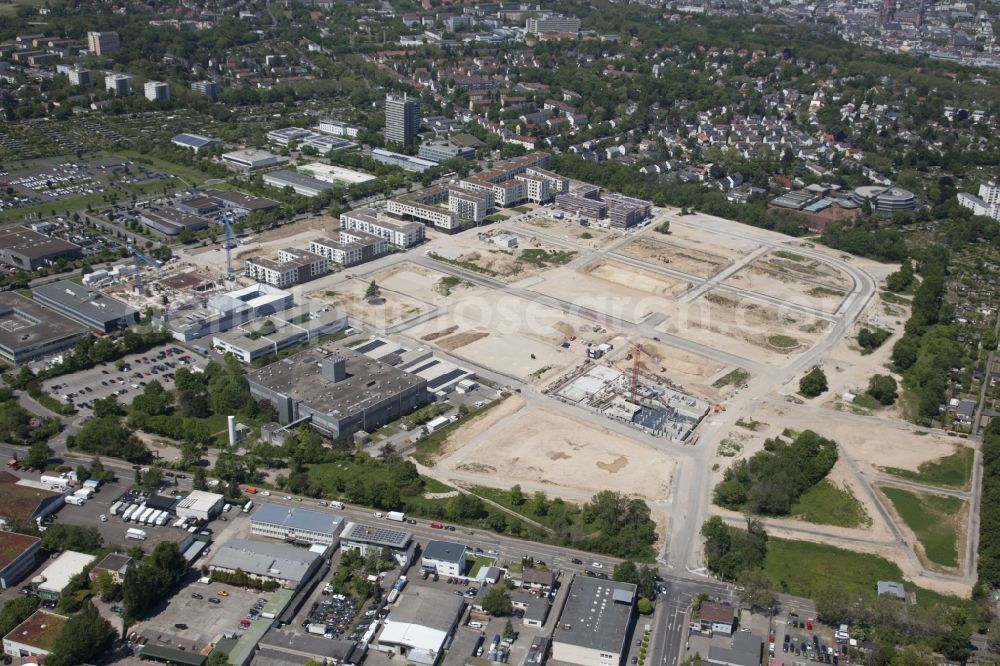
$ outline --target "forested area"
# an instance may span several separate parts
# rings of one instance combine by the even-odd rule
[[[724,474],[723,480],[716,486],[714,493],[714,503],[729,509],[738,510],[746,509],[755,514],[774,515],[787,515],[797,499],[817,483],[825,478],[838,459],[837,446],[834,441],[824,438],[809,429],[795,436],[788,442],[780,437],[766,439],[764,449],[750,458],[736,461]]]
[[[976,591],[981,595],[1000,587],[1000,419],[994,419],[983,433],[982,454],[983,470],[980,508],[979,556],[978,565],[979,584]]]

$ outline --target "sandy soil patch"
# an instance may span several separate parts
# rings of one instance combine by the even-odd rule
[[[827,332],[829,323],[803,314],[749,301],[722,290],[713,290],[701,296],[693,303],[678,310],[677,315],[659,325],[656,329],[763,362],[775,363],[804,352]]]
[[[437,303],[445,299],[468,293],[475,285],[464,280],[456,282],[447,273],[424,267],[408,261],[400,263],[376,272],[355,277],[367,283],[373,280],[384,290],[388,290],[430,303]],[[444,291],[451,291],[446,297]]]
[[[622,237],[621,232],[594,226],[583,227],[576,222],[568,220],[556,220],[546,217],[542,217],[521,222],[513,227],[530,236],[536,230],[547,235],[585,245],[595,249],[600,248]]]
[[[751,265],[739,271],[725,280],[724,284],[771,296],[776,296],[791,303],[807,306],[826,312],[835,312],[850,291],[850,283],[846,276],[834,270],[828,264],[803,257],[803,262],[786,259],[771,253],[754,261]],[[790,252],[788,256],[797,256]]]
[[[602,428],[541,408],[523,409],[495,424],[484,435],[439,463],[436,468],[459,481],[506,487],[518,483],[530,484],[543,483],[552,487],[552,493],[558,496],[563,489],[573,498],[603,490],[611,490],[655,500],[667,496],[677,463],[674,459],[644,444]]]
[[[371,304],[364,297],[370,280],[350,280],[337,283],[333,289],[321,289],[308,293],[306,297],[332,305],[351,317],[360,320],[377,330],[383,330],[387,327],[432,310],[435,306],[430,303],[410,297],[382,286],[380,302]]]
[[[675,296],[686,290],[690,286],[688,282],[645,270],[613,262],[600,262],[587,267],[586,272],[593,276],[609,282],[658,296]]]
[[[650,236],[635,239],[620,248],[618,253],[641,260],[663,265],[677,271],[699,277],[707,277],[717,272],[731,263],[729,258],[719,254],[656,239]]]
[[[697,213],[679,217],[670,216],[670,234],[665,236],[654,231],[645,234],[669,240],[670,243],[681,247],[695,249],[713,255],[726,257],[731,260],[745,255],[757,249],[762,244],[753,238],[758,236],[763,240],[782,240],[788,237],[739,224],[733,221]],[[659,223],[659,218],[651,223],[650,228],[654,229]],[[739,236],[733,235],[734,228],[739,230]]]
[[[611,335],[594,333],[594,323],[512,295],[491,293],[488,297],[473,295],[455,301],[442,316],[416,325],[406,332],[407,336],[452,352],[457,356],[527,382],[541,382],[586,358],[586,348],[582,345],[573,345],[567,350],[560,346],[571,336],[584,337],[595,342],[604,342]]]
[[[543,280],[529,287],[534,291],[568,301],[581,308],[614,316],[637,323],[656,311],[671,316],[676,313],[678,306],[676,298],[671,295],[650,293],[630,284],[628,275],[634,270],[626,267],[622,269],[604,269],[596,275],[592,272],[581,272],[566,268],[555,269],[546,273]],[[655,283],[647,283],[647,287],[658,287],[662,290],[680,289],[683,284],[671,285],[665,281]],[[608,277],[615,277],[614,281],[600,277],[601,273]],[[639,282],[641,278],[637,273],[634,282]]]
[[[475,440],[490,430],[503,420],[516,414],[526,406],[526,400],[518,394],[507,396],[500,404],[480,416],[472,418],[472,419],[450,434],[440,451],[438,458],[443,459]]]
[[[505,282],[514,282],[550,269],[556,263],[542,265],[519,259],[526,250],[570,254],[563,257],[567,260],[572,259],[576,252],[559,245],[541,242],[536,238],[521,238],[517,247],[509,249],[498,246],[490,242],[488,235],[455,235],[436,245],[432,251],[431,257],[446,263],[453,263],[457,265]]]

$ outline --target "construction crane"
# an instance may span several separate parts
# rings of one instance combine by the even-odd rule
[[[141,268],[141,261],[154,268],[158,272],[162,272],[163,268],[160,264],[129,244],[128,249],[133,257],[135,272],[135,289],[137,293],[142,293]]]
[[[232,227],[227,219],[223,218],[222,220],[225,230],[225,238],[224,243],[226,251],[227,272],[226,279],[233,279],[233,272],[231,260],[231,248],[237,244],[237,237]]]
[[[630,388],[630,401],[634,403],[636,402],[638,384],[640,357],[643,353],[653,360],[658,362],[659,358],[651,352],[643,347],[641,343],[635,342],[630,343],[633,353],[633,363]]]

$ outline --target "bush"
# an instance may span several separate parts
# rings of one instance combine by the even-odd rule
[[[648,598],[643,597],[639,599],[637,605],[637,609],[638,613],[644,615],[650,615],[653,611],[653,604]],[[644,656],[645,650],[644,645],[641,651]]]
[[[886,375],[882,375],[876,374],[870,379],[867,391],[870,395],[883,405],[891,405],[897,400],[897,382],[893,377]]]
[[[799,391],[803,396],[811,398],[816,397],[828,390],[827,378],[824,372],[819,368],[814,368],[801,379],[799,385]]]
[[[870,329],[866,327],[860,330],[857,337],[857,341],[862,348],[864,354],[869,354],[882,345],[891,335],[891,331],[880,328]]]

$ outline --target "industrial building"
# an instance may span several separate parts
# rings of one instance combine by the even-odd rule
[[[463,383],[474,379],[474,374],[470,371],[452,364],[448,361],[434,357],[433,352],[427,348],[410,349],[383,338],[375,338],[352,348],[357,352],[411,374],[426,381],[428,390],[438,395],[446,394]]]
[[[761,663],[763,647],[763,642],[760,637],[747,631],[739,631],[734,636],[730,647],[722,647],[715,645],[710,645],[706,663],[718,666],[757,666]]]
[[[416,543],[411,532],[380,526],[373,526],[351,522],[346,525],[340,539],[340,547],[342,551],[356,551],[363,557],[367,557],[371,554],[379,554],[384,550],[388,550],[399,568],[404,571],[414,559]]]
[[[218,202],[224,209],[243,217],[253,212],[273,210],[279,206],[278,202],[267,198],[254,196],[235,191],[213,190],[203,190],[202,195]]]
[[[213,347],[223,353],[229,353],[247,364],[257,359],[300,344],[304,344],[323,336],[332,334],[347,327],[347,316],[329,309],[315,310],[306,305],[270,315],[265,319],[241,325],[229,331],[215,334],[212,340]],[[265,321],[272,322],[265,330]]]
[[[385,620],[383,629],[376,639],[377,646],[382,649],[388,648],[405,657],[407,662],[430,666],[437,663],[444,646],[455,629],[464,609],[463,598],[447,591],[429,587],[410,586],[401,596]]]
[[[444,576],[465,576],[466,556],[466,547],[459,543],[436,540],[429,540],[423,550],[421,561],[421,570]]]
[[[293,295],[289,292],[261,283],[223,294],[218,294],[206,300],[187,303],[173,307],[169,315],[161,315],[156,318],[157,323],[169,329],[175,339],[186,342],[213,334],[227,331],[244,323],[290,309],[293,305]]]
[[[317,127],[318,131],[327,134],[340,137],[344,137],[352,139],[357,138],[361,130],[360,127],[341,121],[329,119],[321,119]]]
[[[256,580],[265,581],[272,580],[277,582],[283,587],[294,590],[310,580],[320,567],[323,560],[318,553],[311,550],[290,545],[241,539],[233,539],[222,545],[216,547],[208,566],[210,570],[234,573],[239,570]]]
[[[632,584],[578,575],[571,582],[567,597],[552,638],[552,659],[560,662],[582,666],[619,666],[627,654],[628,647],[626,641],[635,617],[636,586]]]
[[[326,258],[343,267],[348,267],[370,261],[389,252],[389,244],[384,238],[361,231],[341,229],[338,240],[323,238],[310,240],[309,251],[315,254]]]
[[[171,142],[173,145],[191,150],[197,153],[204,149],[211,148],[222,143],[218,140],[213,138],[191,133],[182,133],[172,137]]]
[[[423,158],[413,156],[409,156],[379,148],[373,148],[370,155],[372,159],[380,163],[399,167],[405,170],[421,173],[431,168],[438,167],[437,163]]]
[[[298,143],[313,136],[314,132],[308,129],[295,127],[287,127],[269,131],[266,136],[269,141],[285,147],[294,142]]]
[[[451,159],[458,158],[469,160],[474,160],[476,156],[476,149],[469,147],[459,146],[447,140],[437,140],[423,143],[419,146],[418,153],[419,157],[431,161],[440,162]]]
[[[364,172],[333,165],[313,162],[297,166],[299,171],[308,174],[321,181],[333,184],[347,185],[360,184],[376,180],[375,176]]]
[[[258,370],[248,376],[252,396],[256,399],[267,399],[275,406],[282,424],[305,419],[321,433],[333,438],[350,437],[357,431],[372,431],[425,405],[430,401],[426,380],[378,361],[345,347],[321,346],[304,351]]]
[[[285,163],[287,159],[264,150],[256,149],[244,149],[221,154],[222,161],[229,167],[238,171],[253,171]]]
[[[386,96],[385,109],[385,140],[404,145],[413,142],[419,132],[420,126],[420,111],[421,105],[419,99],[405,94],[401,95],[390,94]]]
[[[251,534],[306,545],[316,544],[331,546],[336,543],[343,525],[343,520],[334,514],[299,508],[291,508],[263,502],[251,517]]]
[[[7,531],[0,531],[0,590],[6,589],[18,583],[29,573],[34,569],[39,559],[41,547],[41,538]]]
[[[69,617],[41,610],[37,610],[23,622],[18,625],[3,637],[3,652],[23,664],[32,663],[43,663],[45,657],[51,653],[62,634],[64,626]]]
[[[329,272],[332,268],[331,262],[328,258],[307,250],[299,250],[291,248],[279,250],[276,260],[259,257],[252,257],[245,260],[244,269],[244,275],[249,278],[277,288],[285,288],[317,278]]]
[[[11,291],[0,293],[0,358],[17,365],[64,350],[75,345],[77,341],[91,333],[88,328],[48,309],[32,300]]]
[[[32,295],[35,300],[57,312],[104,334],[123,329],[139,322],[139,314],[136,309],[123,302],[69,280],[64,280],[37,286],[32,288]]]
[[[210,520],[220,514],[224,505],[224,498],[221,494],[198,490],[193,490],[176,505],[175,512],[178,517],[187,518],[204,521]]]
[[[264,174],[263,179],[265,184],[281,189],[288,187],[303,196],[313,198],[336,187],[332,184],[313,177],[287,170],[278,170]]]
[[[425,226],[419,223],[400,219],[387,214],[379,214],[374,208],[360,208],[341,214],[340,219],[342,230],[355,230],[381,237],[392,245],[403,248],[409,248],[425,240],[426,236]]]
[[[173,237],[185,232],[193,232],[209,228],[209,222],[206,218],[181,211],[175,208],[157,207],[146,208],[139,211],[139,221],[150,229],[166,236]]]
[[[0,232],[0,262],[20,268],[26,271],[33,271],[43,267],[51,266],[60,260],[71,260],[79,257],[81,253],[80,246],[65,240],[44,235],[26,227],[16,226]]]
[[[72,578],[83,571],[88,566],[96,560],[96,556],[68,550],[59,554],[40,574],[41,581],[36,585],[36,590],[41,600],[57,602],[63,591],[69,584]]]

